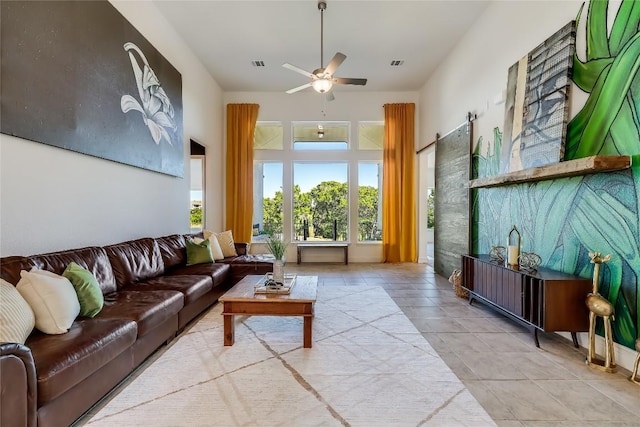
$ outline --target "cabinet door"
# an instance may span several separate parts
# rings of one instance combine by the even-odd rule
[[[517,272],[505,269],[502,269],[502,290],[500,298],[496,303],[508,311],[519,317],[523,317],[523,286],[524,276]]]

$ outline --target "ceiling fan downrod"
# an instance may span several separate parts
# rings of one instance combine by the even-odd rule
[[[321,33],[320,31],[321,37],[321,60],[320,69],[324,69],[323,52],[323,22],[324,10],[325,12],[327,6],[326,2],[322,1],[318,1],[318,9],[320,10],[321,14]]]

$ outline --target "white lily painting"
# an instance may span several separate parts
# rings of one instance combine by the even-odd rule
[[[173,145],[168,129],[175,133],[177,126],[174,117],[174,109],[168,97],[142,51],[133,43],[129,42],[124,44],[124,49],[129,55],[138,90],[139,100],[130,95],[123,95],[121,99],[121,110],[125,114],[133,110],[141,112],[144,123],[148,128],[155,143],[159,145],[161,140],[165,140],[168,144]],[[143,62],[141,67],[135,54]]]

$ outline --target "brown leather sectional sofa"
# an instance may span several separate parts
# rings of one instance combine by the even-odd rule
[[[162,345],[174,338],[188,323],[214,303],[229,288],[247,274],[263,274],[272,271],[273,259],[268,256],[248,255],[248,243],[236,243],[237,256],[213,263],[186,266],[185,235],[173,235],[159,238],[144,238],[103,247],[90,247],[32,256],[13,256],[0,259],[0,277],[15,285],[20,281],[20,271],[35,267],[61,274],[72,260],[91,271],[98,280],[104,296],[104,307],[95,318],[78,317],[66,335],[46,335],[34,329],[24,345],[13,343],[0,343],[0,426],[68,426],[96,403]]]

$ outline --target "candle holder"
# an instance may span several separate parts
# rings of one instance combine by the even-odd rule
[[[520,255],[521,241],[521,237],[520,233],[514,224],[511,230],[508,235],[507,242],[508,253],[508,257],[507,261],[510,266],[518,266],[519,264],[518,259]]]

